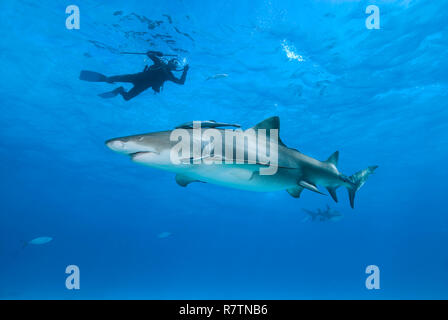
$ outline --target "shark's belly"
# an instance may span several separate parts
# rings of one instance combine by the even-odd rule
[[[243,166],[238,167],[222,165],[217,166],[212,165],[188,168],[188,170],[183,173],[194,179],[213,184],[239,189],[263,192],[284,190],[297,185],[297,180],[291,174],[280,169],[273,175],[260,175],[258,170],[253,171],[252,168],[248,169]]]

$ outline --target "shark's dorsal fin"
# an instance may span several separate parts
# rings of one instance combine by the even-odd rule
[[[269,139],[269,135],[270,131],[268,130],[274,129],[278,130],[278,144],[286,147],[286,146],[282,141],[280,137],[280,120],[278,116],[275,116],[268,118],[257,124],[251,128],[255,130],[260,129],[265,129],[266,131],[267,139]]]
[[[328,163],[330,163],[337,167],[338,163],[339,153],[339,151],[337,151],[333,153],[326,161]]]
[[[175,179],[177,183],[177,184],[183,187],[185,187],[189,184],[193,182],[201,182],[203,181],[196,180],[184,175],[178,174],[177,173]]]

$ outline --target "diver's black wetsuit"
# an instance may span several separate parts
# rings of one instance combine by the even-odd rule
[[[188,64],[184,69],[181,78],[176,78],[171,71],[174,69],[160,59],[153,53],[148,53],[148,57],[155,63],[150,67],[146,66],[142,72],[134,74],[120,75],[108,77],[104,81],[109,83],[120,82],[132,83],[135,86],[127,92],[123,87],[120,87],[107,94],[121,94],[123,98],[127,101],[133,98],[149,88],[151,88],[157,93],[159,92],[165,81],[171,81],[175,83],[183,85],[185,82],[188,69]]]

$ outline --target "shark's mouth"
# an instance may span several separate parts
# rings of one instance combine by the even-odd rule
[[[129,155],[132,161],[133,160],[137,160],[149,155],[154,154],[152,155],[156,155],[160,154],[158,152],[148,151],[138,151],[140,152],[130,153]]]

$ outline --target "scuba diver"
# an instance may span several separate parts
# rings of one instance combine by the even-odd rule
[[[178,84],[183,85],[185,82],[189,66],[185,65],[183,69],[179,69],[180,62],[175,58],[173,58],[166,63],[159,57],[163,57],[163,53],[156,51],[149,51],[145,54],[152,60],[154,64],[150,66],[145,66],[143,71],[135,74],[119,75],[109,77],[97,72],[82,70],[80,74],[80,80],[95,82],[105,82],[109,83],[122,82],[131,83],[135,86],[128,91],[127,91],[121,86],[109,92],[99,94],[100,97],[105,98],[111,98],[120,94],[124,100],[128,101],[141,93],[151,87],[155,93],[159,93],[165,81],[171,81]],[[183,71],[182,75],[179,79],[173,75],[172,71]]]

